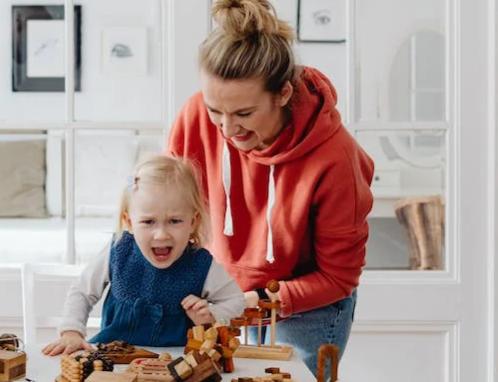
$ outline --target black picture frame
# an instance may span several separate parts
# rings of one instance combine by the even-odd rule
[[[63,92],[65,89],[65,83],[64,76],[60,77],[43,76],[37,77],[32,77],[28,76],[28,32],[27,24],[29,20],[64,20],[64,5],[31,5],[27,6],[21,5],[12,5],[12,87],[13,92]],[[75,29],[74,33],[75,49],[75,57],[74,61],[75,65],[75,91],[81,91],[81,5],[74,5],[74,11]]]
[[[327,6],[322,9],[318,6],[319,0],[298,0],[297,7],[297,41],[305,43],[326,43],[341,44],[346,42],[345,33],[346,35],[346,30],[341,31],[341,37],[337,37],[336,32],[330,33],[330,30],[318,26],[335,21],[331,16],[331,11],[338,7],[345,7],[348,0],[330,0],[326,2]],[[347,17],[344,12],[344,17]]]

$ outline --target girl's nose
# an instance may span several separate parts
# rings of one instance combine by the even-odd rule
[[[166,226],[159,226],[155,231],[154,235],[155,239],[166,239],[170,237],[169,231],[168,230]]]

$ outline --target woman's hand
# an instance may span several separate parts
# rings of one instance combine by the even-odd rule
[[[85,340],[82,334],[76,331],[65,331],[58,340],[51,343],[45,346],[42,350],[42,354],[53,356],[61,354],[70,354],[78,350],[82,349],[91,351],[95,349],[87,342]]]
[[[207,300],[198,297],[194,295],[189,295],[184,298],[181,304],[187,315],[194,323],[195,325],[199,325],[207,323],[214,323],[215,319],[211,312],[210,313],[209,306]]]

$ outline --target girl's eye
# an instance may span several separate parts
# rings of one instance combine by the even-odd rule
[[[171,219],[170,222],[172,224],[179,224],[183,222],[183,220],[179,219]]]
[[[140,223],[147,225],[149,225],[153,224],[154,221],[151,219],[147,219],[149,220],[144,220]]]

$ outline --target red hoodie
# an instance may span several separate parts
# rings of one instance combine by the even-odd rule
[[[195,94],[184,106],[173,127],[170,138],[170,150],[174,155],[187,157],[200,167],[203,175],[203,183],[208,199],[211,219],[212,239],[209,249],[245,291],[265,286],[266,282],[272,279],[280,280],[281,315],[286,316],[324,306],[349,296],[358,284],[365,255],[365,246],[368,236],[367,216],[372,206],[372,195],[369,187],[373,172],[373,162],[343,126],[336,106],[336,92],[327,78],[316,69],[303,68],[298,77],[291,102],[291,123],[284,128],[273,144],[263,150],[239,151],[228,142],[228,157],[223,164],[224,139],[218,128],[210,121],[201,93]],[[228,221],[233,224],[233,236],[225,236]],[[223,171],[228,172],[228,187],[226,177],[224,189]],[[267,213],[271,214],[271,224],[267,225]]]

